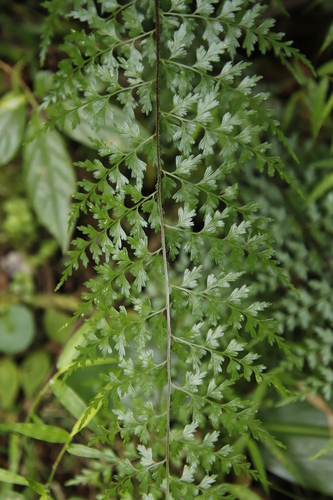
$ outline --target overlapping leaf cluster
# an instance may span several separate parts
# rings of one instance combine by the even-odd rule
[[[52,92],[44,104],[52,125],[77,127],[82,112],[96,131],[102,128],[106,118],[116,119],[121,107],[124,119],[114,124],[122,141],[93,140],[100,157],[77,164],[89,173],[80,184],[73,207],[72,222],[82,213],[91,213],[92,224],[77,227],[82,235],[75,238],[63,280],[81,265],[95,264],[96,277],[88,282],[79,314],[101,311],[103,317],[90,320],[90,328],[73,369],[102,357],[117,356],[119,366],[104,379],[86,414],[103,404],[109,408],[109,422],[96,438],[111,446],[122,438],[124,450],[112,457],[110,473],[105,476],[103,498],[115,497],[125,491],[137,498],[159,498],[160,492],[168,498],[221,498],[230,494],[224,476],[231,470],[256,475],[225,437],[252,432],[255,438],[267,438],[255,417],[256,405],[244,399],[238,388],[242,381],[261,382],[264,370],[255,345],[267,340],[285,348],[274,321],[266,315],[267,302],[255,302],[246,280],[259,268],[288,282],[273,256],[270,220],[261,215],[261,204],[251,201],[242,207],[237,201],[238,185],[228,183],[229,173],[252,162],[261,170],[290,179],[279,158],[273,155],[265,138],[268,130],[289,146],[270,110],[265,108],[267,94],[254,91],[259,78],[249,70],[249,64],[236,55],[241,44],[249,57],[257,45],[263,53],[272,47],[283,61],[298,53],[271,31],[273,21],[259,18],[263,10],[260,4],[243,0],[197,1],[194,6],[184,0],[156,3],[147,0],[126,2],[79,0],[70,2],[44,2],[52,18],[65,13],[79,27],[66,36],[62,49],[69,57],[61,61]],[[87,482],[92,474],[103,475],[98,466],[75,479],[75,484]],[[50,24],[46,26],[46,39],[51,35]]]
[[[328,401],[332,399],[332,345],[333,339],[330,326],[332,322],[332,286],[331,275],[332,249],[328,235],[332,232],[330,222],[332,214],[332,193],[313,202],[309,203],[300,197],[292,190],[279,185],[269,189],[267,179],[258,179],[254,170],[249,168],[246,182],[241,191],[244,202],[251,197],[251,189],[256,186],[259,197],[267,206],[267,215],[276,215],[272,227],[274,232],[276,253],[290,279],[297,284],[298,295],[291,292],[284,293],[275,301],[273,313],[298,358],[300,364],[303,368],[302,372],[293,370],[293,366],[283,363],[282,379],[289,370],[293,373],[292,379],[285,377],[284,382],[289,387],[297,386],[302,389],[298,396],[304,399],[306,392],[315,395],[316,391]],[[289,164],[290,171],[294,170],[294,174],[304,193],[309,193],[318,174],[318,165],[326,160],[317,160],[323,156],[322,148],[315,148],[308,138],[304,144],[304,138],[296,136],[295,141],[302,165],[308,164],[307,170]],[[271,301],[279,285],[274,276],[262,273],[258,278],[258,292]],[[287,215],[289,222],[286,224]]]

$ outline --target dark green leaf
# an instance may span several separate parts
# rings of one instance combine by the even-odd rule
[[[35,324],[33,315],[29,309],[21,305],[12,305],[2,311],[0,315],[0,352],[3,352],[7,354],[12,354],[21,352],[27,349],[33,341],[35,334]]]
[[[75,176],[72,163],[60,134],[54,130],[45,132],[24,146],[23,154],[24,164],[24,174],[27,190],[35,211],[39,220],[55,238],[64,252],[68,247],[70,237],[67,230],[69,217],[71,196],[75,193]],[[36,125],[29,127],[28,136],[36,131]]]
[[[26,102],[26,97],[22,94],[18,94],[15,92],[8,92],[0,101],[0,166],[6,164],[12,160],[16,155],[23,142],[23,136],[26,118],[26,112],[25,108]]]

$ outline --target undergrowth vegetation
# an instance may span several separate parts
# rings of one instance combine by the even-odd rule
[[[24,365],[11,399],[0,398],[5,410],[12,409],[20,383],[30,403],[24,424],[17,413],[0,424],[0,432],[9,437],[8,461],[0,471],[0,500],[81,498],[112,499],[258,498],[255,487],[269,498],[271,480],[268,470],[303,487],[333,495],[332,487],[320,479],[321,460],[331,456],[332,413],[329,406],[333,373],[331,366],[332,330],[332,246],[329,241],[333,208],[330,175],[318,182],[317,169],[333,167],[329,149],[332,130],[329,85],[333,66],[326,63],[316,75],[311,64],[275,27],[263,4],[251,0],[143,1],[48,0],[42,3],[48,14],[42,26],[41,63],[46,63],[51,40],[63,37],[57,72],[39,71],[34,93],[6,62],[0,68],[12,76],[13,86],[0,103],[0,127],[16,126],[6,150],[3,166],[15,159],[23,139],[24,184],[39,222],[55,237],[38,251],[32,269],[56,254],[55,240],[68,255],[51,310],[42,319],[51,339],[65,345],[57,359],[56,370],[38,393],[50,367],[49,356],[44,357],[44,368],[33,388],[24,379]],[[11,356],[28,348],[33,343],[35,327],[27,303],[47,309],[42,297],[36,297],[20,277],[10,291],[26,305],[6,301],[0,320],[0,350],[5,353],[3,374],[10,380],[18,376]],[[299,88],[283,111],[260,75],[261,63],[268,53]],[[18,199],[26,218],[14,232],[15,210],[6,201],[5,242],[28,248],[36,243],[37,225],[24,199]],[[304,436],[318,438],[304,462],[290,456],[283,443]],[[31,467],[38,454],[30,439],[58,444],[46,466]],[[87,275],[80,303],[62,293],[67,281],[78,279]],[[78,176],[77,191],[70,157],[60,132],[83,146],[75,155]],[[303,128],[294,126],[302,109],[313,120]],[[27,377],[44,356],[37,352],[26,369]],[[74,312],[72,319],[57,316],[56,307]],[[33,111],[29,125],[25,127],[27,105]],[[312,475],[310,455],[317,456]],[[331,43],[330,29],[322,50]],[[67,341],[73,323],[77,331]],[[302,411],[308,416],[299,422]]]

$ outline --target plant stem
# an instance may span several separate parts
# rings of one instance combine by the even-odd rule
[[[170,290],[168,270],[168,264],[166,248],[164,224],[162,200],[162,168],[161,159],[160,136],[160,122],[161,118],[160,113],[160,30],[159,1],[155,0],[156,26],[156,140],[157,162],[157,188],[158,200],[161,228],[161,242],[163,258],[165,279],[166,301],[167,333],[167,375],[168,379],[167,386],[167,408],[166,412],[167,416],[166,447],[166,479],[167,483],[166,500],[170,498],[170,420],[171,382],[171,326],[170,303]]]
[[[13,81],[17,83],[21,88],[26,96],[27,99],[32,107],[34,111],[36,111],[38,107],[38,103],[27,84],[24,81],[15,69],[9,65],[4,62],[0,60],[0,69],[9,74]]]
[[[48,479],[45,485],[47,489],[50,487],[57,469],[63,456],[67,450],[70,445],[73,438],[73,436],[71,436],[68,440],[63,446],[57,457],[57,458],[52,467],[52,469]]]

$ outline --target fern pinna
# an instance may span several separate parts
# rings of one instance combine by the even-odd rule
[[[104,377],[79,426],[104,406],[108,415],[90,444],[104,450],[104,464],[76,477],[70,484],[86,483],[91,475],[99,476],[100,498],[153,498],[234,498],[238,496],[225,477],[231,471],[258,476],[232,442],[249,432],[256,438],[268,438],[255,416],[256,406],[250,395],[255,382],[271,378],[260,361],[256,346],[267,341],[287,350],[273,320],[264,311],[269,304],[254,300],[246,280],[260,267],[288,282],[273,256],[269,224],[255,200],[242,207],[237,201],[237,185],[232,183],[232,172],[251,162],[272,175],[276,170],[282,178],[291,181],[266,138],[274,134],[289,148],[272,111],[266,108],[267,93],[254,91],[260,78],[253,73],[247,59],[257,47],[262,53],[272,48],[286,65],[291,56],[302,58],[279,34],[270,31],[275,22],[262,16],[265,7],[248,0],[132,0],[128,2],[113,0],[44,1],[50,15],[44,26],[43,55],[55,24],[64,15],[72,28],[61,48],[69,56],[60,62],[51,93],[43,105],[50,119],[46,127],[71,125],[75,130],[84,116],[98,136],[106,120],[112,120],[116,132],[109,142],[100,138],[90,139],[100,158],[77,163],[89,173],[86,180],[80,181],[71,216],[71,224],[83,213],[91,213],[96,223],[77,227],[83,236],[75,238],[61,284],[80,265],[95,264],[96,278],[88,280],[79,314],[86,314],[87,332],[70,370],[78,369],[103,357],[115,359],[114,369]]]

